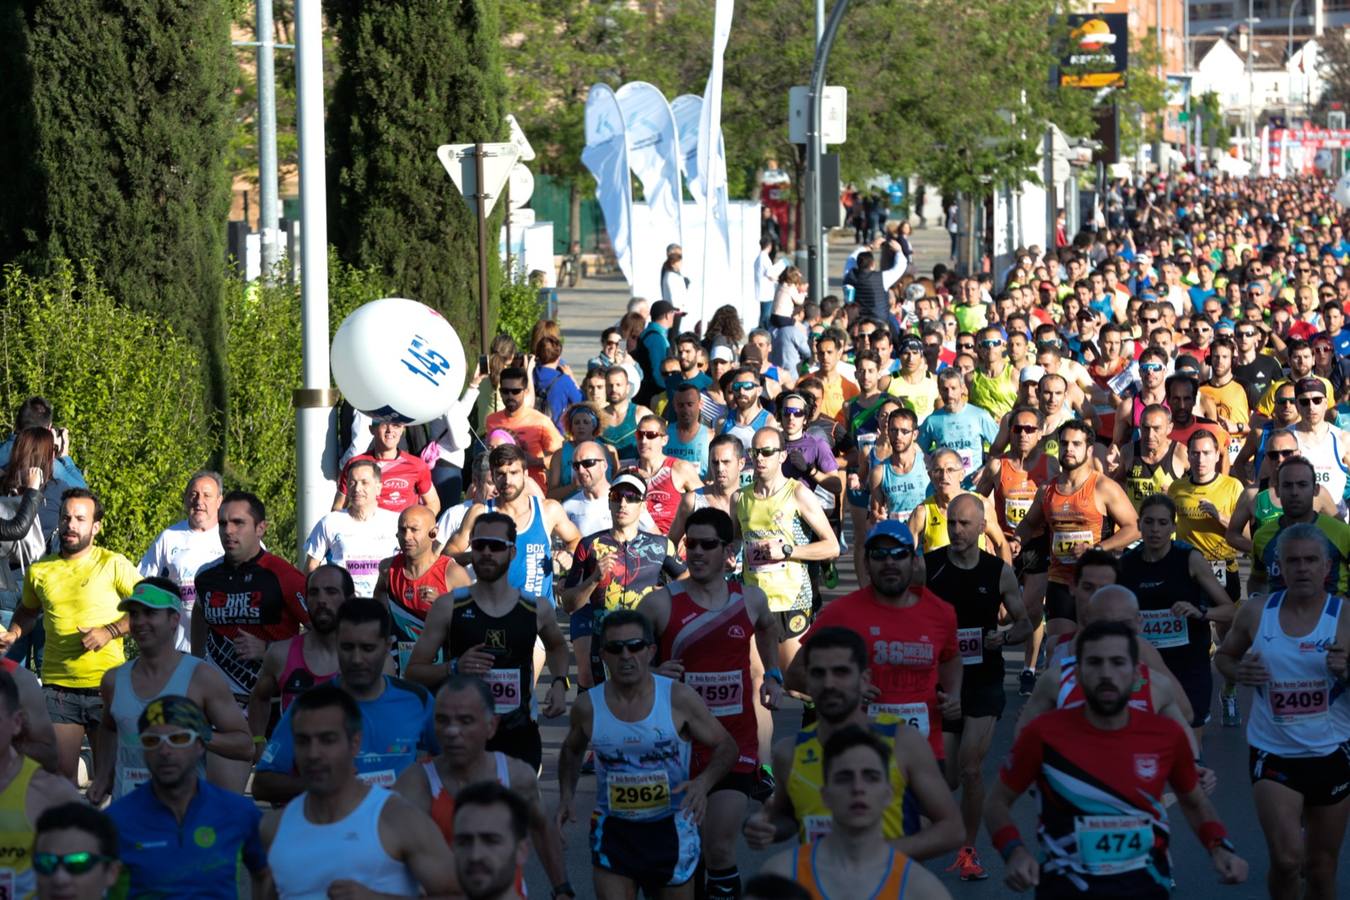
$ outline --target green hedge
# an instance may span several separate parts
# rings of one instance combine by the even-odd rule
[[[57,424],[70,430],[73,457],[106,507],[101,543],[137,560],[159,530],[182,516],[181,496],[186,476],[208,462],[216,419],[207,402],[205,368],[198,350],[148,315],[118,306],[86,265],[78,268],[62,261],[46,277],[34,278],[12,266],[4,268],[0,313],[0,421],[11,422],[14,411],[28,397],[39,393],[53,403]]]

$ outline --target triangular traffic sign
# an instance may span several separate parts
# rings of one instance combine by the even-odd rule
[[[511,114],[507,114],[505,118],[509,128],[510,139],[519,149],[519,161],[528,162],[534,160],[536,155],[516,118]]]
[[[490,215],[518,157],[519,149],[515,143],[501,142],[497,143],[472,144],[449,144],[438,147],[436,153],[438,158],[467,202],[472,213],[477,215],[479,188],[476,175],[476,147],[481,146],[483,153],[484,186],[482,191],[486,215]]]

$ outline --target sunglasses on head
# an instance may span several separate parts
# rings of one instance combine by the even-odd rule
[[[887,560],[904,561],[914,555],[913,548],[905,546],[899,546],[890,548],[878,547],[872,547],[867,549],[868,558],[873,561],[883,561]]]
[[[644,638],[635,638],[627,640],[607,640],[602,644],[602,648],[607,654],[618,656],[626,650],[631,654],[637,654],[652,644]]]
[[[751,448],[750,453],[761,458],[767,458],[779,453],[781,448],[775,447],[770,448]]]
[[[503,539],[490,537],[479,537],[471,539],[470,543],[470,547],[473,552],[480,553],[494,553],[503,552],[511,546],[510,542]]]
[[[193,744],[199,736],[195,730],[183,729],[165,733],[141,733],[138,738],[143,749],[152,750],[166,744],[176,748],[184,748]]]
[[[30,866],[39,874],[49,877],[59,869],[63,869],[72,876],[78,876],[88,872],[98,865],[113,861],[113,858],[85,851],[61,855],[48,853],[33,853]]]
[[[603,460],[598,458],[589,458],[587,459],[575,459],[573,462],[573,467],[577,469],[589,469],[603,462]]]

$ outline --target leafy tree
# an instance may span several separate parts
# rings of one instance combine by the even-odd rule
[[[495,141],[504,137],[504,80],[499,58],[500,26],[495,0],[472,0],[448,5],[440,0],[336,0],[326,6],[334,25],[340,70],[329,108],[330,168],[330,236],[342,259],[359,268],[373,267],[382,273],[394,291],[437,308],[453,322],[470,323],[477,321],[477,222],[435,156],[436,146],[449,142]],[[487,231],[494,245],[506,204],[497,204]],[[491,247],[490,289],[495,293],[501,277]],[[477,347],[477,327],[460,330],[466,346]]]
[[[1313,118],[1325,122],[1325,114],[1332,102],[1339,103],[1341,109],[1350,108],[1350,28],[1343,27],[1336,29],[1327,29],[1323,38],[1319,40],[1318,73],[1324,82],[1323,92],[1313,111]]]
[[[1150,28],[1144,35],[1132,34],[1130,38],[1130,63],[1125,87],[1114,92],[1111,99],[1119,105],[1119,121],[1122,157],[1134,156],[1141,144],[1161,140],[1168,105],[1166,80],[1157,75],[1162,55],[1158,47],[1156,29]]]
[[[126,0],[117,4],[86,0],[23,0],[4,4],[0,67],[6,86],[0,106],[6,124],[0,138],[0,260],[31,262],[34,271],[56,271],[64,258],[91,260],[108,291],[121,303],[150,314],[206,347],[213,344],[223,280],[224,235],[230,188],[223,162],[229,135],[229,90],[232,79],[229,25],[231,6],[226,0]]]

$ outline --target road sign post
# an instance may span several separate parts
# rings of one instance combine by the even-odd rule
[[[470,144],[448,144],[437,147],[437,156],[477,218],[478,232],[478,270],[480,321],[480,354],[488,351],[488,242],[487,219],[502,193],[510,172],[520,155],[520,147],[514,142],[492,143],[477,142]]]

